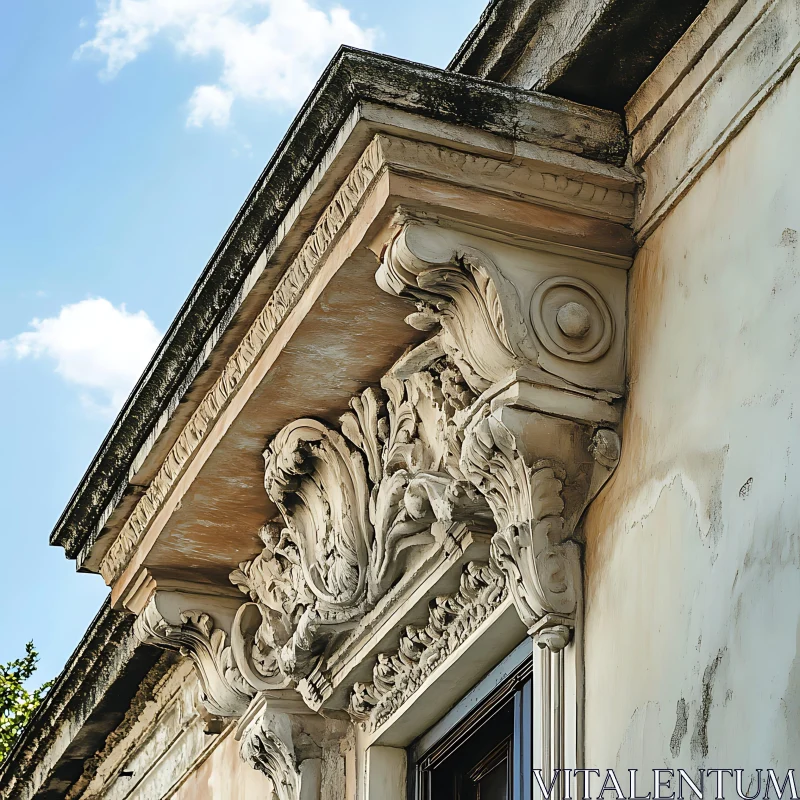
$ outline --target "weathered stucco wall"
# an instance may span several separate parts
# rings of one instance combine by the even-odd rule
[[[795,70],[773,93],[644,243],[629,276],[629,395],[624,426],[622,459],[616,474],[587,517],[586,706],[586,764],[602,768],[796,767],[800,746],[800,382],[800,153],[800,71]],[[698,114],[693,123],[700,136],[706,118]]]
[[[219,734],[219,722],[209,720],[200,700],[201,689],[196,673],[189,660],[185,659],[164,674],[154,671],[155,679],[152,688],[143,683],[144,696],[133,703],[125,720],[111,736],[98,757],[97,768],[67,795],[67,800],[189,800],[242,800],[259,797],[268,800],[272,796],[270,780],[246,765],[238,753],[239,744],[233,736],[233,727],[227,727]]]
[[[243,761],[239,754],[239,744],[232,735],[228,734],[219,743],[210,754],[189,776],[172,797],[176,800],[252,800],[257,797],[266,800],[274,797],[270,781]]]

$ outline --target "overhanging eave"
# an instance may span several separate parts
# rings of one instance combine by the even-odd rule
[[[435,122],[456,124],[508,142],[521,141],[614,166],[622,164],[628,147],[620,117],[538,94],[344,47],[335,57],[296,118],[228,230],[102,444],[51,535],[51,544],[62,546],[70,559],[88,552],[106,525],[119,525],[142,492],[155,468],[174,442],[188,417],[221,371],[241,332],[246,329],[281,274],[268,263],[278,248],[298,248],[317,213],[336,191],[336,180],[324,181],[332,148],[358,106],[364,104],[406,111]],[[324,189],[315,193],[312,188],[324,182]]]

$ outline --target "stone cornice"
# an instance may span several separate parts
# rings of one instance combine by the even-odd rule
[[[379,141],[373,140],[322,216],[312,234],[307,240],[228,362],[220,376],[202,400],[170,451],[148,489],[139,501],[101,563],[100,572],[109,584],[118,577],[147,527],[159,509],[206,433],[271,337],[299,299],[336,237],[355,210],[377,175],[381,165]]]
[[[337,239],[360,207],[375,181],[384,169],[437,177],[443,180],[464,182],[506,195],[520,196],[524,193],[531,201],[560,208],[568,208],[599,218],[628,222],[633,211],[634,195],[630,184],[601,175],[596,177],[574,174],[567,170],[547,172],[520,160],[508,162],[433,145],[379,134],[369,144],[314,228],[215,382],[202,400],[175,442],[149,486],[136,505],[100,563],[100,572],[109,585],[121,575],[135,549],[209,430],[275,333],[299,300]]]
[[[624,160],[627,145],[620,117],[548,97],[394,59],[344,48],[337,54],[271,159],[182,308],[90,466],[51,535],[51,543],[64,547],[68,557],[74,558],[99,536],[99,525],[123,497],[144,445],[155,429],[162,430],[209,354],[209,343],[219,341],[244,297],[242,289],[260,254],[277,230],[292,202],[299,196],[345,121],[360,103],[373,103],[477,129],[511,140],[519,140],[618,165]]]
[[[451,60],[447,68],[455,72],[498,80],[511,68],[531,39],[536,27],[546,10],[554,5],[552,0],[492,0],[482,14],[480,19]]]
[[[82,760],[68,754],[74,735],[64,733],[79,730],[89,722],[92,714],[110,691],[115,693],[115,704],[122,708],[119,719],[123,717],[126,698],[133,697],[143,677],[159,658],[159,651],[152,648],[141,648],[133,632],[133,618],[127,613],[113,610],[107,601],[89,627],[84,637],[0,768],[0,798],[27,800],[53,781],[57,787],[66,779],[67,785],[80,776]],[[98,748],[115,725],[114,717],[106,711],[105,718],[95,722],[90,736],[96,736]]]

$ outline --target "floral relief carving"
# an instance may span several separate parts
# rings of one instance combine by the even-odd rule
[[[403,368],[384,377],[380,389],[369,388],[353,399],[337,430],[313,418],[296,420],[278,432],[265,452],[265,490],[281,512],[281,520],[262,529],[263,552],[231,574],[231,580],[251,600],[239,610],[232,631],[233,651],[244,677],[257,689],[284,688],[306,677],[334,639],[354,626],[391,588],[405,572],[411,554],[437,547],[450,552],[459,545],[450,532],[466,524],[489,531],[493,525],[488,505],[459,471],[456,414],[472,396],[438,349],[432,350],[425,368],[402,378]]]
[[[470,636],[491,614],[507,596],[506,584],[502,574],[489,565],[471,562],[466,565],[462,574],[459,591],[452,595],[435,598],[431,603],[428,623],[422,628],[407,626],[394,653],[380,654],[373,670],[372,683],[356,683],[352,692],[349,709],[352,717],[361,722],[370,732],[376,729],[414,693],[430,674]]]

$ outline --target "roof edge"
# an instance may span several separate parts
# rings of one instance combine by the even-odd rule
[[[134,617],[125,612],[113,610],[107,598],[75,650],[4,761],[0,765],[0,798],[31,798],[58,772],[72,773],[83,759],[70,758],[68,751],[76,735],[70,735],[67,741],[59,736],[65,724],[79,731],[107,697],[114,686],[115,702],[125,702],[124,692],[117,692],[121,678],[138,689],[139,678],[148,672],[161,656],[160,650],[139,644],[135,639],[132,628]],[[108,730],[97,724],[92,725],[92,735],[103,736],[113,729],[116,716],[105,711],[104,721]],[[61,752],[55,752],[59,744],[63,745]]]
[[[449,71],[485,79],[501,80],[522,53],[532,38],[540,20],[550,8],[556,5],[556,0],[492,0],[483,12],[479,21],[464,41],[447,66]]]
[[[210,259],[92,461],[50,536],[50,543],[64,548],[67,556],[74,559],[97,539],[104,513],[124,496],[135,458],[166,409],[173,409],[192,384],[191,372],[208,340],[226,329],[233,316],[228,311],[253,266],[354,108],[361,102],[372,102],[491,132],[507,138],[537,140],[529,119],[520,119],[519,108],[540,108],[543,114],[582,119],[588,130],[606,129],[613,133],[604,142],[588,134],[584,140],[550,137],[549,145],[574,152],[576,147],[583,147],[582,156],[617,165],[623,164],[627,148],[624,129],[620,116],[534,92],[343,46],[339,50],[305,102]]]

